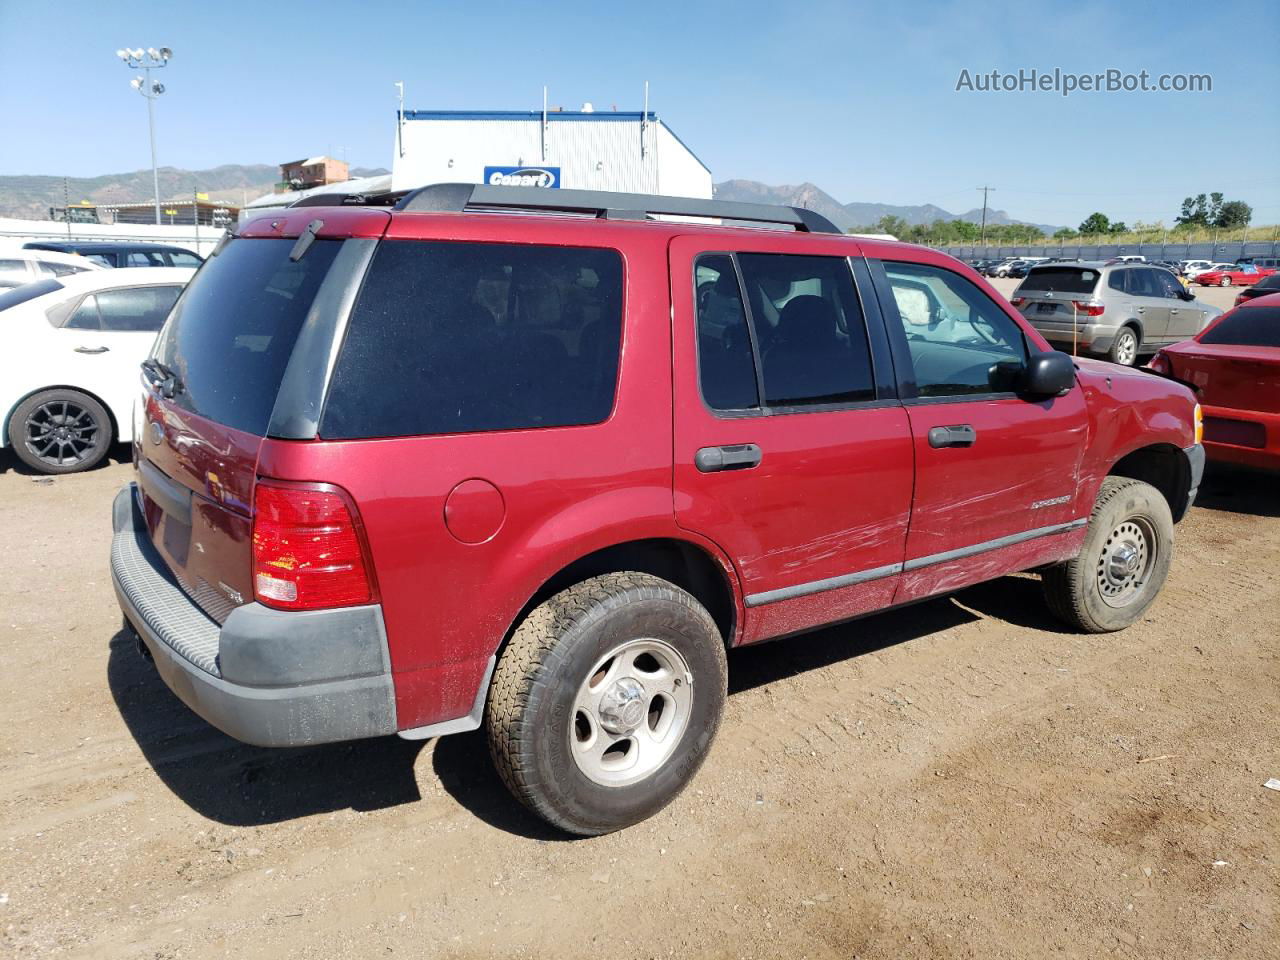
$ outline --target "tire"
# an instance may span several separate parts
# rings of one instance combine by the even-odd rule
[[[1219,279],[1219,287],[1229,287],[1232,285],[1232,281],[1230,277],[1225,276]]]
[[[1173,523],[1169,506],[1161,493],[1146,482],[1110,475],[1103,482],[1091,515],[1084,544],[1077,557],[1044,570],[1042,577],[1043,590],[1051,612],[1064,622],[1086,632],[1097,633],[1119,631],[1137,621],[1155,599],[1166,580],[1173,553]],[[1141,540],[1141,549],[1129,553]],[[1135,555],[1136,561],[1125,562]]]
[[[574,835],[599,835],[634,824],[657,813],[681,792],[702,764],[718,728],[726,699],[727,669],[723,639],[709,614],[691,595],[668,582],[644,573],[628,572],[597,576],[560,592],[533,610],[516,630],[496,666],[484,717],[491,755],[498,773],[515,798],[549,823]]]
[[[1107,355],[1110,362],[1126,366],[1135,366],[1139,349],[1141,344],[1141,339],[1137,331],[1132,326],[1123,326],[1118,331]]]
[[[18,458],[31,469],[48,474],[67,474],[87,470],[97,465],[106,455],[114,438],[111,419],[103,406],[90,396],[72,389],[52,389],[35,393],[19,404],[9,420],[8,437]]]

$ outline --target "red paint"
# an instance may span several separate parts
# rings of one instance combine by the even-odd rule
[[[1229,317],[1245,310],[1280,307],[1280,293],[1249,300],[1224,314],[1194,338],[1162,349],[1151,362],[1152,368],[1193,385],[1198,390],[1205,418],[1205,449],[1208,459],[1280,471],[1280,347],[1201,343],[1202,339]]]
[[[401,729],[454,718],[469,712],[487,663],[532,597],[568,564],[603,548],[640,540],[680,541],[707,555],[733,595],[734,645],[787,634],[1067,556],[1080,545],[1077,531],[798,598],[747,606],[750,595],[886,566],[982,540],[1086,516],[1104,474],[1122,455],[1149,443],[1192,444],[1192,397],[1184,388],[1140,372],[1080,360],[1079,387],[1050,403],[1005,399],[732,419],[717,418],[703,406],[697,388],[691,261],[699,251],[766,251],[873,257],[927,263],[958,271],[1002,305],[988,281],[944,254],[905,244],[661,222],[629,222],[481,214],[413,214],[354,208],[312,208],[265,215],[241,230],[245,236],[295,236],[314,220],[323,220],[320,235],[544,243],[612,247],[625,259],[622,358],[615,407],[605,423],[587,426],[391,439],[299,442],[253,437],[184,413],[150,393],[146,412],[167,424],[163,445],[142,444],[147,459],[197,494],[195,541],[204,536],[205,560],[165,555],[179,569],[252,595],[249,506],[256,478],[336,485],[350,495],[363,529],[387,628]],[[766,451],[760,467],[703,475],[692,464],[698,447],[751,442]],[[931,450],[924,439],[931,424],[972,423],[980,438],[971,449]],[[1049,349],[1042,337],[1005,305],[1034,348]],[[1033,502],[1066,496],[1069,502],[1031,510]]]
[[[1203,286],[1226,286],[1243,285],[1248,286],[1269,275],[1276,272],[1274,268],[1260,267],[1252,267],[1247,270],[1240,268],[1207,271],[1196,276],[1192,281]]]

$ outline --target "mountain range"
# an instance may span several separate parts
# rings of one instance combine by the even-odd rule
[[[843,230],[874,225],[884,216],[898,216],[911,225],[932,223],[937,220],[960,220],[981,223],[982,211],[979,207],[957,215],[933,204],[913,205],[896,205],[866,202],[842,203],[812,183],[774,186],[755,181],[736,179],[714,184],[714,196],[718,199],[799,206],[821,213]],[[987,223],[998,225],[1029,223],[1012,218],[1006,211],[987,208]],[[1057,225],[1031,223],[1050,235],[1061,227]]]
[[[143,170],[88,178],[28,175],[0,175],[0,216],[37,219],[47,218],[49,208],[86,201],[95,204],[150,201],[152,194],[151,170]],[[957,214],[932,204],[908,206],[866,202],[841,203],[813,183],[774,186],[751,180],[731,179],[714,185],[714,195],[721,199],[806,207],[822,214],[842,229],[873,225],[886,215],[898,216],[910,225],[931,223],[937,219],[981,222],[981,208]],[[203,170],[188,170],[171,167],[159,168],[161,199],[186,199],[195,191],[208,194],[212,200],[241,206],[246,200],[271,192],[279,177],[279,166],[267,164],[229,164]],[[988,209],[986,222],[993,224],[1023,223],[1002,210]],[[352,177],[373,176],[390,172],[381,168],[352,168]],[[1049,234],[1060,228],[1054,225],[1034,224]]]
[[[44,219],[50,208],[87,201],[98,204],[150,201],[154,193],[150,168],[131,172],[83,178],[54,176],[0,175],[0,216],[30,219]],[[161,200],[189,199],[195,191],[208,194],[211,200],[240,206],[247,200],[271,192],[280,175],[279,166],[266,164],[228,164],[209,169],[193,171],[171,167],[160,167],[158,171]],[[352,177],[370,176],[389,173],[384,169],[351,168]]]

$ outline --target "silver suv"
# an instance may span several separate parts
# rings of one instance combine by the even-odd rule
[[[1140,355],[1153,353],[1162,346],[1193,337],[1223,311],[1197,301],[1170,270],[1135,262],[1075,262],[1047,264],[1033,267],[1011,297],[1011,302],[1055,348],[1101,356],[1121,365],[1133,366]]]

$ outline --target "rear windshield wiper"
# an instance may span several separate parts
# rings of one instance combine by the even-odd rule
[[[154,358],[149,358],[140,365],[152,384],[157,387],[166,399],[171,399],[185,388],[178,374],[160,361]]]

